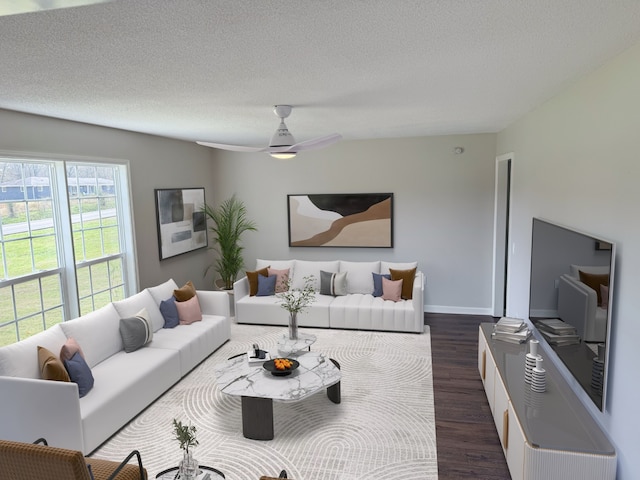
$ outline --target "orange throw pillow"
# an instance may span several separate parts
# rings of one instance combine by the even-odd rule
[[[185,285],[179,288],[174,290],[174,296],[177,302],[183,302],[188,300],[192,298],[196,295],[196,290],[192,282],[193,281],[188,281]]]

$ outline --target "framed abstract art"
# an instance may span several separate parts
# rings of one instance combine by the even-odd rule
[[[187,188],[185,189],[156,189],[155,193],[159,254],[160,260],[162,260],[192,251],[207,247],[207,235],[206,218],[202,208],[205,203],[205,188]]]

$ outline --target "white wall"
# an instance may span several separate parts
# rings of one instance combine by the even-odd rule
[[[276,259],[284,258],[365,260],[380,259],[400,261],[417,261],[426,275],[425,305],[428,311],[489,314],[491,305],[491,278],[495,145],[495,134],[486,134],[356,141],[344,141],[324,150],[304,152],[292,161],[278,161],[264,154],[250,154],[212,150],[215,160],[215,175],[218,181],[214,199],[218,202],[234,193],[245,202],[251,218],[258,222],[259,232],[244,234],[245,258],[248,270],[255,268],[255,258]],[[326,193],[370,193],[391,191],[394,195],[394,249],[288,247],[287,194]],[[452,152],[457,145],[465,148],[463,155],[456,155]]]
[[[205,266],[213,260],[212,252],[206,249],[160,261],[158,251],[154,188],[164,188],[205,187],[206,201],[213,190],[212,162],[209,150],[191,143],[37,116],[0,110],[0,154],[9,152],[68,155],[110,158],[129,161],[132,190],[140,288],[157,284],[171,277],[181,284],[191,279],[198,288],[210,287],[210,279],[205,280],[203,274]]]
[[[583,79],[503,131],[498,135],[497,154],[514,152],[512,194],[512,254],[507,305],[509,315],[527,318],[529,287],[529,262],[532,216],[540,217],[615,241],[618,247],[615,278],[607,410],[603,414],[594,408],[593,412],[609,433],[618,450],[618,479],[640,479],[640,457],[637,453],[637,435],[640,430],[638,363],[640,288],[637,272],[640,266],[640,223],[637,216],[640,203],[640,43]]]

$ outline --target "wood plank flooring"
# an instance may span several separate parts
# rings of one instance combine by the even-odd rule
[[[491,317],[426,313],[425,324],[430,326],[431,337],[432,359],[439,480],[507,480],[511,479],[478,371],[477,362],[478,327],[480,323],[496,321]]]

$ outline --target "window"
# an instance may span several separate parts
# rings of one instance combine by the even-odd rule
[[[128,170],[125,164],[14,159],[0,157],[0,307],[0,346],[20,340],[62,321],[85,314],[124,297],[135,289],[135,261],[128,190]]]

